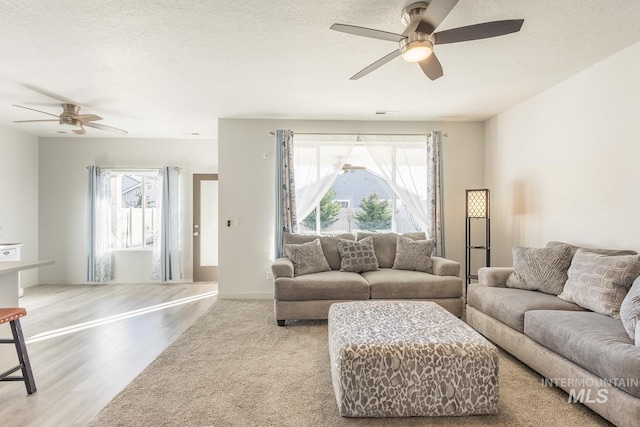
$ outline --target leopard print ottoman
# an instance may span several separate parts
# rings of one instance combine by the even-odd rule
[[[496,414],[498,405],[498,352],[495,346],[462,321],[435,303],[411,301],[363,301],[332,304],[330,308],[328,323],[329,345],[332,379],[340,415],[350,417],[454,416],[477,414]]]

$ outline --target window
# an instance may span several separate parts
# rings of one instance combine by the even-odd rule
[[[310,214],[300,221],[300,232],[311,234],[337,234],[356,231],[392,231],[402,233],[420,231],[421,228],[402,200],[392,189],[391,185],[383,176],[378,166],[364,145],[358,144],[353,147],[347,158],[344,170],[339,175]],[[319,149],[332,150],[330,145],[322,145]],[[414,154],[420,157],[420,152]],[[296,181],[298,180],[296,169]],[[426,182],[420,184],[426,186]]]
[[[148,172],[113,172],[111,176],[111,230],[112,234],[111,243],[112,249],[135,248],[152,248],[160,225],[160,216],[158,202],[160,189],[157,172],[152,171]]]

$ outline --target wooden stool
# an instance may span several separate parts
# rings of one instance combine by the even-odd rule
[[[13,335],[13,339],[0,339],[0,344],[15,344],[19,362],[20,364],[4,372],[0,373],[0,381],[24,381],[28,395],[36,392],[36,387],[27,352],[26,345],[22,331],[19,318],[27,315],[25,308],[0,308],[0,324],[9,322]],[[10,375],[18,370],[22,370],[22,376],[20,377]]]

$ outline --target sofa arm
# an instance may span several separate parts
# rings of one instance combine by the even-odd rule
[[[478,284],[491,287],[506,287],[506,283],[507,279],[513,271],[513,267],[481,267],[478,271]]]
[[[294,276],[294,267],[293,263],[290,259],[286,258],[278,258],[272,263],[271,268],[274,278],[274,280],[280,277],[284,277],[293,278]]]
[[[440,257],[432,256],[433,270],[433,274],[439,276],[454,276],[458,277],[460,272],[460,263],[455,261]]]

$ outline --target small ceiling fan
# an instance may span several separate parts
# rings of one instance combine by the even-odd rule
[[[70,103],[62,103],[63,112],[59,115],[14,104],[12,105],[16,107],[38,112],[51,116],[56,117],[56,119],[19,120],[13,122],[15,123],[50,122],[59,122],[60,125],[71,127],[74,133],[79,135],[86,134],[84,126],[124,135],[129,133],[125,130],[119,129],[114,127],[103,125],[95,122],[103,119],[95,114],[79,114],[81,108],[79,105]]]
[[[330,29],[360,36],[390,41],[399,42],[399,48],[370,65],[354,75],[349,79],[356,80],[370,73],[400,55],[408,62],[418,62],[424,74],[433,81],[443,76],[443,69],[433,50],[435,45],[461,42],[494,37],[517,32],[521,29],[524,19],[518,19],[494,21],[451,29],[439,32],[434,32],[459,0],[433,0],[413,3],[402,10],[402,22],[406,25],[406,29],[400,34],[362,27],[337,23],[332,25]]]
[[[365,170],[367,169],[365,166],[353,165],[349,163],[345,163],[342,168],[341,174],[344,173],[353,171],[358,170]]]
[[[349,163],[345,163],[343,166],[343,169],[348,170],[365,170],[366,168],[366,166],[353,165]]]

